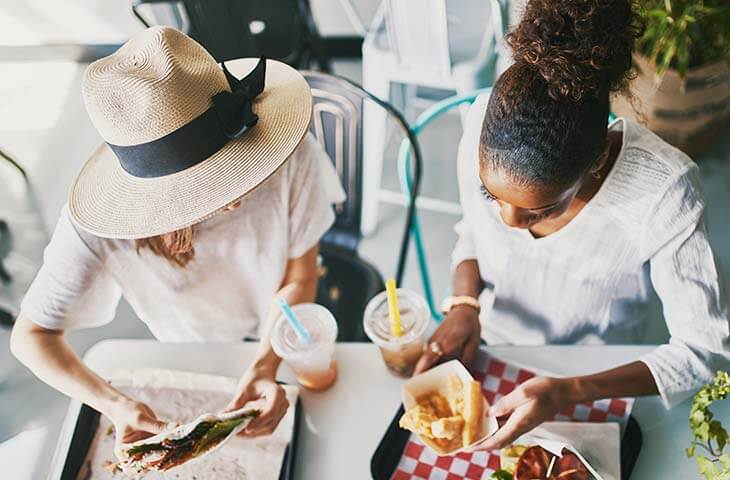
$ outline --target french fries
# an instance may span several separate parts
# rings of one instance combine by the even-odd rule
[[[399,421],[400,426],[432,441],[445,450],[452,450],[471,445],[480,438],[481,434],[482,417],[484,413],[484,401],[479,383],[475,381],[463,382],[456,374],[448,376],[446,384],[446,396],[436,390],[418,399],[416,406],[406,411]]]

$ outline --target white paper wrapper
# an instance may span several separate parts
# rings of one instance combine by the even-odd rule
[[[531,446],[538,445],[557,456],[562,456],[563,448],[573,452],[583,463],[596,480],[620,480],[620,426],[616,423],[553,422],[546,422],[518,439],[515,444]]]
[[[170,429],[157,435],[136,442],[124,444],[118,444],[115,449],[115,454],[122,462],[121,467],[130,474],[140,473],[147,470],[142,462],[128,462],[126,453],[130,448],[141,445],[155,444],[167,439],[178,439],[184,437],[194,430],[200,423],[208,421],[222,421],[234,418],[247,412],[250,412],[255,409],[249,407],[239,410],[220,414],[208,413],[202,415],[193,421]],[[246,427],[254,417],[251,417],[246,419],[215,445],[196,457],[192,458],[184,463],[187,464],[202,460],[204,457],[218,449]]]
[[[237,379],[170,370],[148,369],[118,370],[111,375],[110,382],[118,389],[151,407],[158,417],[174,424],[188,424],[199,419],[201,412],[220,412],[230,400],[236,389]],[[272,435],[258,438],[246,438],[233,435],[213,452],[165,472],[151,471],[144,476],[144,480],[173,479],[177,480],[236,479],[278,479],[285,450],[291,438],[294,424],[294,408],[298,395],[298,387],[284,386],[291,407]],[[114,451],[115,436],[110,433],[110,421],[102,416],[95,436],[81,470],[78,479],[109,480],[120,480],[134,477],[106,468],[109,464],[117,461]]]
[[[457,375],[463,382],[469,382],[474,380],[466,368],[456,359],[437,366],[408,380],[403,386],[402,395],[403,403],[406,410],[415,407],[417,403],[417,399],[430,393],[438,392],[445,396],[448,377],[453,374]],[[498,427],[496,418],[486,415],[489,405],[484,398],[484,410],[485,414],[482,420],[481,432],[484,432],[483,436],[471,445],[454,450],[445,450],[427,438],[419,436],[422,442],[439,455],[450,455],[458,453],[471,451],[480,443],[497,431]]]

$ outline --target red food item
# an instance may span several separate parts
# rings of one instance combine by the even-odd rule
[[[529,447],[520,457],[515,467],[514,480],[589,480],[592,478],[584,464],[580,461],[576,455],[569,451],[563,450],[561,457],[556,458],[549,476],[547,476],[549,467],[554,455],[541,447],[537,446]]]

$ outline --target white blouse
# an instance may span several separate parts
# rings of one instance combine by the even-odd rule
[[[21,313],[37,324],[55,330],[77,329],[97,326],[112,322],[121,294],[158,340],[175,342],[210,341],[235,341],[256,336],[284,276],[287,260],[299,257],[316,244],[335,220],[331,203],[342,201],[344,195],[331,162],[313,136],[307,135],[289,161],[261,185],[242,198],[240,206],[232,211],[222,212],[196,225],[194,241],[195,257],[185,268],[176,267],[146,248],[137,252],[133,241],[97,237],[79,229],[64,208],[51,241],[44,253],[44,263],[21,304]]]
[[[730,368],[730,312],[719,269],[708,241],[704,197],[696,163],[640,125],[621,118],[609,127],[623,134],[623,146],[614,165],[598,192],[571,222],[553,234],[536,240],[528,230],[507,227],[500,219],[497,203],[486,200],[480,192],[478,144],[488,98],[482,95],[471,108],[458,153],[458,179],[464,216],[455,228],[459,237],[452,258],[453,268],[464,260],[476,259],[487,288],[480,297],[482,336],[490,344],[516,344],[635,343],[642,339],[649,321],[651,300],[658,295],[671,338],[668,344],[662,345],[640,359],[650,368],[667,408],[690,396],[699,386],[711,380],[717,368]]]

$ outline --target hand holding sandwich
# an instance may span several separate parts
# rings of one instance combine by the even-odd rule
[[[239,382],[236,394],[226,408],[226,412],[238,410],[250,402],[263,399],[265,403],[261,408],[261,413],[242,431],[240,435],[253,437],[271,434],[287,412],[289,405],[285,390],[276,381],[276,371],[280,360],[272,358],[264,358],[256,363],[244,373]]]
[[[145,404],[125,397],[125,398],[117,402],[110,413],[110,418],[114,424],[116,435],[116,444],[132,443],[153,436],[163,431],[169,427],[168,423],[159,419],[151,408]]]

